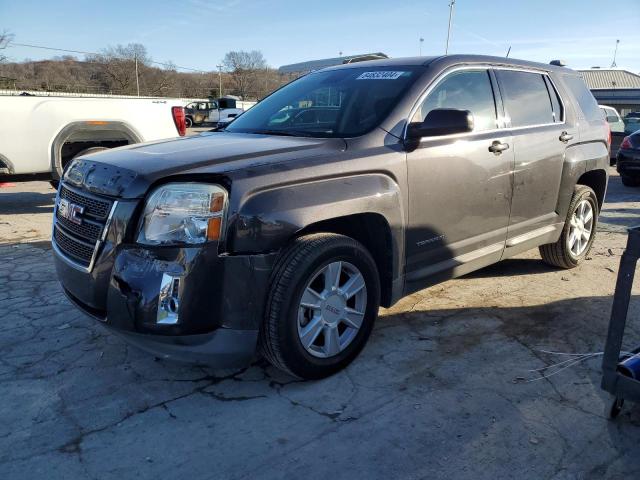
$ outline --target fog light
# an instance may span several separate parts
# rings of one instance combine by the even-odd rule
[[[180,277],[177,277],[164,273],[161,282],[158,300],[157,324],[166,325],[173,325],[178,323],[179,319],[179,303]]]

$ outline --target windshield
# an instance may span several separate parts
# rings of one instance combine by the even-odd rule
[[[268,134],[319,137],[355,137],[368,132],[380,124],[419,75],[418,67],[401,66],[403,67],[367,67],[342,69],[313,73],[292,82],[257,104],[228,126],[224,131],[239,133],[263,133]]]

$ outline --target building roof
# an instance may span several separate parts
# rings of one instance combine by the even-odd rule
[[[281,73],[305,73],[332,66],[350,63],[355,60],[365,60],[384,59],[389,58],[386,54],[379,52],[374,53],[370,53],[355,55],[330,58],[297,63],[282,66],[277,70]]]
[[[592,69],[588,70],[580,70],[586,84],[591,90],[598,89],[640,89],[640,75],[621,69]]]

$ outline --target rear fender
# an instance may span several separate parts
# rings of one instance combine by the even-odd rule
[[[577,144],[567,148],[564,161],[559,195],[556,210],[560,218],[566,218],[570,202],[576,185],[581,176],[590,171],[597,170],[602,170],[607,171],[609,160],[609,153],[606,145],[601,142],[590,142],[588,143]]]

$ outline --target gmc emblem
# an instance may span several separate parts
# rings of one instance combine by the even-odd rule
[[[76,224],[81,225],[82,223],[82,218],[79,216],[82,215],[84,211],[84,207],[70,202],[66,199],[62,198],[64,199],[60,199],[57,210],[59,215],[64,218]]]

